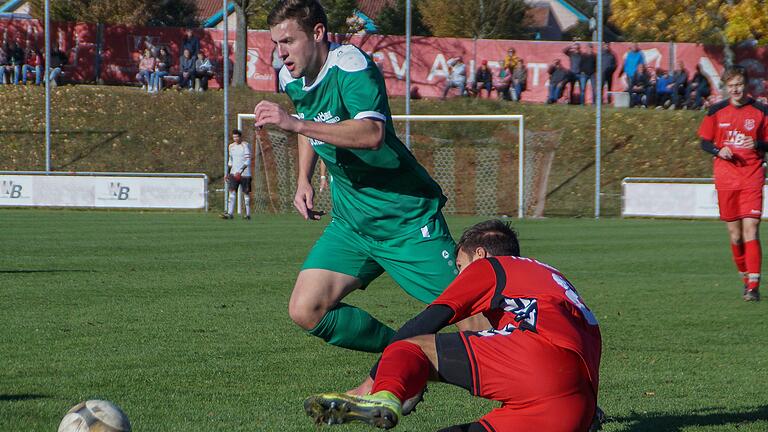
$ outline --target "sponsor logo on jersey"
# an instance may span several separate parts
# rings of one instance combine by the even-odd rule
[[[331,111],[328,111],[319,113],[312,119],[316,122],[328,123],[331,124],[336,123],[340,121],[340,116],[334,116]],[[316,139],[310,138],[309,141],[312,146],[317,146],[326,144],[325,142]]]
[[[721,128],[730,127],[731,124],[729,123],[719,123],[718,127],[719,126]]]
[[[744,126],[747,131],[750,131],[754,129],[755,127],[755,120],[753,119],[746,119],[744,123]]]
[[[528,330],[535,331],[538,315],[538,304],[536,299],[532,298],[506,298],[505,301],[507,305],[504,309],[504,311],[512,313],[515,315],[515,320],[518,324],[518,328],[521,330]]]

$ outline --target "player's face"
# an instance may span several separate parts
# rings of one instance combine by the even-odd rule
[[[324,34],[325,30],[323,24],[317,24],[312,34],[307,34],[294,19],[288,19],[270,28],[271,38],[276,43],[278,54],[283,61],[286,68],[294,79],[308,75],[312,76],[317,74],[322,64],[318,60],[320,56],[320,44],[324,43]]]
[[[732,103],[739,105],[742,103],[745,97],[745,84],[744,80],[742,76],[735,76],[726,82],[726,87]]]
[[[476,260],[488,257],[488,255],[483,248],[478,248],[474,253],[470,254],[466,253],[463,249],[460,249],[457,254],[456,261],[456,265],[460,274],[470,264]]]

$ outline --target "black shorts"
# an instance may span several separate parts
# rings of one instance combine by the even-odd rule
[[[231,191],[236,191],[239,186],[242,193],[246,194],[250,194],[251,191],[252,177],[241,176],[239,181],[235,180],[234,176],[230,176],[228,182],[228,189]]]

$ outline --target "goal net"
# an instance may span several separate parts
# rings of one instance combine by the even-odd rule
[[[549,174],[561,135],[560,131],[525,131],[523,115],[476,116],[472,115],[428,116],[413,115],[409,116],[393,116],[396,130],[401,139],[405,136],[405,119],[411,120],[411,149],[417,159],[440,185],[448,199],[443,211],[447,214],[467,214],[493,216],[504,215],[523,217],[543,217]],[[238,127],[254,150],[254,184],[252,202],[254,212],[277,213],[293,212],[293,199],[295,195],[298,157],[296,136],[274,128],[254,129],[252,114],[238,114]],[[326,211],[331,209],[330,190],[319,191],[320,173],[316,168],[313,180],[315,188],[315,208]]]

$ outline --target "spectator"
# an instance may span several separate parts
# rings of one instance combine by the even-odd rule
[[[22,67],[24,63],[24,51],[21,47],[21,39],[18,35],[13,43],[9,47],[7,51],[8,56],[8,60],[10,67],[9,71],[12,71],[13,77],[13,84],[18,85],[21,77]]]
[[[213,77],[213,68],[211,64],[209,59],[205,56],[204,52],[200,51],[197,55],[197,59],[195,63],[195,74],[196,80],[199,80],[200,84],[197,91],[204,91],[208,89],[208,80]]]
[[[681,95],[683,98],[687,95],[688,81],[688,73],[682,61],[677,61],[677,68],[672,75],[671,91],[672,103],[674,108],[678,109],[682,107],[681,100]]]
[[[62,73],[62,69],[68,62],[68,57],[67,53],[62,50],[58,46],[51,52],[50,67],[50,74],[49,78],[51,87],[55,87],[60,84],[59,79]]]
[[[492,74],[488,66],[488,60],[482,60],[481,65],[477,70],[475,76],[475,81],[473,84],[473,92],[477,94],[478,97],[482,97],[481,91],[485,89],[489,98],[492,87]]]
[[[610,42],[603,43],[602,54],[602,63],[603,85],[607,86],[607,99],[608,103],[612,103],[612,98],[610,94],[611,90],[612,90],[613,76],[617,68],[617,62],[615,53],[612,50],[610,46]],[[601,98],[602,96],[602,88],[601,90]]]
[[[21,72],[23,84],[27,85],[27,80],[28,72],[34,71],[35,75],[35,85],[40,85],[42,80],[42,57],[39,51],[30,47],[27,50],[25,54],[25,60]]]
[[[171,58],[166,47],[161,47],[157,59],[156,59],[154,72],[151,77],[151,84],[148,93],[158,93],[162,88],[162,79],[169,74],[171,63]]]
[[[151,86],[151,77],[154,70],[156,61],[155,57],[151,55],[151,50],[148,48],[144,50],[144,51],[139,63],[139,71],[136,78],[142,86],[141,89],[144,90]]]
[[[574,97],[575,83],[578,81],[580,85],[581,101],[582,105],[584,102],[584,88],[586,84],[586,78],[581,71],[581,65],[583,56],[581,52],[580,46],[578,43],[574,43],[562,51],[568,56],[570,61],[570,73],[568,76],[568,81],[571,85],[570,94],[570,101],[573,101]]]
[[[514,70],[515,66],[520,62],[520,58],[516,54],[516,50],[513,48],[509,48],[506,55],[504,60],[503,67],[505,69],[509,68],[509,70]]]
[[[639,65],[645,65],[645,58],[643,53],[639,48],[639,46],[637,42],[633,43],[631,50],[626,55],[622,71],[621,73],[625,75],[627,79],[627,89],[631,92],[633,88],[633,80],[637,73]]]
[[[704,74],[699,63],[696,66],[696,72],[692,78],[686,94],[686,102],[690,109],[699,109],[703,107],[704,101],[711,93],[711,88],[708,80]]]
[[[657,74],[661,72],[660,69],[658,70],[652,67],[646,67],[646,72],[648,76],[648,83],[646,87],[645,102],[645,108],[656,104],[656,98]]]
[[[527,86],[527,68],[524,62],[521,58],[515,67],[511,72],[512,78],[511,92],[512,100],[516,101],[520,101],[521,99],[522,92],[526,90]]]
[[[182,51],[186,49],[189,50],[191,58],[194,59],[197,57],[197,54],[200,50],[200,44],[199,40],[193,33],[191,29],[187,29],[185,32],[185,37],[183,38],[181,47]]]
[[[192,56],[189,49],[185,48],[181,57],[179,67],[180,71],[179,80],[179,85],[181,89],[187,88],[190,92],[194,90],[195,72],[196,58]]]
[[[9,47],[7,44],[3,44],[0,48],[0,84],[6,84],[10,82],[10,80],[6,80],[7,73],[6,73],[10,64],[8,56],[8,51]]]
[[[494,82],[494,88],[496,89],[497,93],[499,99],[508,100],[512,100],[511,91],[513,75],[513,72],[508,66],[501,69],[497,78]],[[502,64],[504,63],[502,59]]]
[[[553,63],[548,70],[549,76],[549,92],[547,102],[549,104],[558,103],[556,102],[562,97],[563,89],[569,79],[568,72],[561,64],[560,59],[555,59]]]
[[[276,45],[272,53],[272,66],[274,70],[275,74],[274,76],[275,90],[276,93],[280,93],[282,90],[280,86],[280,81],[279,77],[280,71],[284,64],[283,60],[280,56]]]
[[[647,108],[647,102],[648,102],[646,93],[649,85],[650,85],[650,77],[644,64],[640,64],[636,72],[631,81],[633,86],[630,90],[630,108],[635,106],[642,105]]]
[[[596,56],[594,52],[594,48],[592,44],[588,44],[588,51],[582,55],[580,71],[580,83],[582,83],[581,93],[581,97],[580,101],[583,106],[586,102],[586,83],[589,82],[593,94],[592,103],[595,103],[597,94],[596,89]]]
[[[450,89],[455,88],[459,88],[461,96],[466,96],[466,66],[463,61],[462,57],[457,57],[448,60],[449,74],[441,99],[445,100]]]
[[[674,85],[672,76],[666,71],[657,68],[657,71],[655,93],[655,104],[657,109],[668,108],[672,106],[672,93]]]

